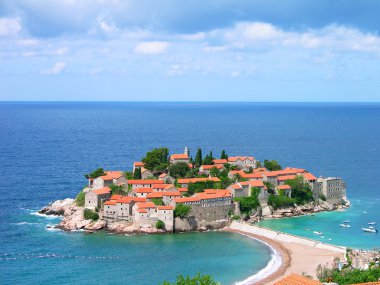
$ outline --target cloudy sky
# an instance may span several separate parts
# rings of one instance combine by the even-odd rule
[[[165,0],[157,1],[135,0],[131,1],[113,0],[0,0],[0,100],[106,100],[129,101],[371,101],[380,101],[380,0],[233,0],[183,1]]]

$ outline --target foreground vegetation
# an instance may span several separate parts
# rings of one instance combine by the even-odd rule
[[[182,275],[177,276],[177,278],[176,282],[172,283],[166,281],[162,284],[165,285],[217,285],[221,283],[216,282],[211,276],[207,275],[202,275],[199,273],[193,277],[187,276],[185,277]]]

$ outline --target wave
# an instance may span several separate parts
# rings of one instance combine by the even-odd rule
[[[36,225],[41,223],[29,222],[19,222],[17,223],[12,223],[10,224],[19,225]]]
[[[254,237],[247,235],[243,234],[243,235],[256,240],[265,245],[269,247],[272,253],[271,254],[271,258],[270,260],[265,267],[258,272],[244,280],[233,283],[236,285],[244,285],[253,284],[253,282],[257,282],[267,277],[278,270],[281,267],[282,261],[281,255],[269,244],[268,243]]]
[[[29,213],[32,215],[42,217],[49,219],[57,219],[62,217],[58,215],[50,215],[42,214],[37,211],[35,212]]]

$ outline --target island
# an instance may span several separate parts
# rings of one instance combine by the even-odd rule
[[[88,182],[75,199],[67,199],[54,202],[40,210],[40,214],[53,215],[62,215],[63,219],[56,227],[65,231],[84,230],[90,233],[104,229],[118,234],[163,233],[215,230],[225,228],[234,221],[245,221],[252,224],[263,219],[288,217],[348,207],[350,203],[346,196],[346,184],[340,177],[317,177],[305,169],[292,167],[282,167],[276,160],[266,160],[262,163],[253,156],[230,156],[223,150],[219,158],[214,158],[212,151],[203,157],[201,148],[197,149],[194,159],[190,154],[189,148],[185,147],[184,153],[170,154],[168,148],[157,148],[148,152],[142,160],[133,163],[132,171],[106,170],[99,168],[85,176]]]

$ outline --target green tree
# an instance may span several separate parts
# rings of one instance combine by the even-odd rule
[[[266,168],[270,171],[272,171],[281,170],[282,168],[280,164],[275,160],[264,160],[264,164],[265,168]]]
[[[218,169],[215,167],[214,167],[210,169],[210,175],[213,177],[218,177],[220,173],[219,169]]]
[[[191,208],[192,207],[187,205],[181,204],[177,204],[174,210],[174,216],[176,217],[185,218],[189,215]]]
[[[162,198],[152,198],[151,201],[157,206],[165,205],[164,204]]]
[[[85,192],[84,194],[83,190],[79,192],[75,199],[75,201],[76,205],[80,207],[84,207],[85,203]]]
[[[84,219],[88,220],[92,220],[95,221],[99,219],[99,218],[98,214],[93,211],[89,209],[85,208],[83,214]]]
[[[127,194],[127,190],[126,192],[125,189],[123,185],[121,185],[111,184],[110,187],[111,191],[111,195],[116,195],[114,194],[123,195]]]
[[[198,148],[196,153],[195,160],[195,165],[196,167],[200,167],[202,163],[202,152],[201,148]]]
[[[288,196],[280,196],[271,194],[268,198],[268,204],[272,206],[275,209],[287,207],[293,207],[296,202],[297,201],[293,198],[289,198]]]
[[[137,168],[136,167],[133,175],[133,179],[140,179],[142,178],[141,173],[141,169],[142,168],[138,167]]]
[[[145,158],[141,159],[144,164],[145,168],[153,172],[158,171],[165,171],[168,166],[168,151],[170,151],[166,148],[157,148],[147,153]]]
[[[128,179],[129,180],[133,179],[134,173],[130,172],[131,171],[127,171],[125,172],[124,173],[124,177]]]
[[[186,195],[190,196],[194,194],[195,193],[203,192],[205,188],[206,189],[216,189],[220,188],[218,184],[220,183],[211,181],[206,181],[204,182],[197,182],[188,184],[188,191]]]
[[[224,159],[228,159],[228,155],[226,154],[225,150],[222,150],[221,157],[219,158]]]
[[[162,220],[158,220],[156,223],[155,228],[156,226],[156,230],[157,229],[165,230],[165,224]]]
[[[182,275],[177,276],[177,278],[176,282],[172,283],[171,283],[167,281],[164,282],[163,285],[219,285],[211,276],[207,275],[202,275],[199,273],[197,273],[197,275],[193,277],[187,276],[185,277]]]
[[[255,187],[251,189],[251,191],[250,196],[246,197],[238,197],[234,198],[234,201],[239,202],[241,212],[246,214],[249,215],[251,214],[254,209],[255,211],[259,205],[260,207],[260,203],[258,197],[258,196],[260,192],[260,188]]]
[[[85,174],[85,177],[88,179],[94,179],[101,176],[106,175],[105,170],[104,172],[103,168],[99,168],[97,169],[92,172],[88,174]]]
[[[186,175],[190,170],[190,169],[187,163],[183,162],[179,162],[169,166],[169,175],[175,178],[181,178],[186,176]]]
[[[202,163],[204,165],[212,165],[213,163],[214,158],[211,150],[210,153],[207,155],[206,156],[203,160]]]
[[[292,193],[291,197],[295,199],[297,204],[304,204],[310,202],[314,200],[313,194],[310,187],[309,183],[305,181],[304,180],[303,176],[298,175],[295,179],[289,180],[288,180],[284,183],[292,188]]]

